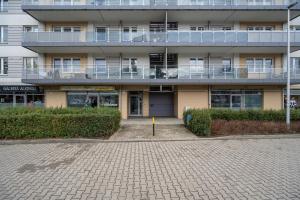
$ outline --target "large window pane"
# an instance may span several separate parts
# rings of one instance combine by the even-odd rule
[[[212,95],[211,100],[212,108],[230,108],[230,95]]]
[[[86,103],[87,95],[88,94],[68,94],[67,99],[69,108],[70,107],[84,107]]]
[[[245,108],[262,108],[262,95],[245,95]]]
[[[99,103],[100,101],[100,106],[116,107],[118,106],[118,94],[112,93],[100,93],[99,98],[100,98]]]

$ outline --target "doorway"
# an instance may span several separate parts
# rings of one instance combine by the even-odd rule
[[[237,110],[241,109],[242,104],[242,100],[241,95],[232,95],[231,98],[231,105],[232,103],[231,108],[234,109],[239,109]]]
[[[14,96],[15,100],[15,106],[24,106],[26,102],[25,95],[23,94],[17,94]]]
[[[143,107],[143,93],[141,92],[130,92],[129,97],[129,116],[142,116],[143,112],[142,113]]]

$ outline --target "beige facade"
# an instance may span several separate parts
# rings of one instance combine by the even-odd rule
[[[279,110],[283,108],[283,94],[282,90],[264,90],[263,101],[263,109],[268,110],[272,109],[273,110]]]
[[[67,107],[67,99],[66,92],[64,91],[47,91],[46,89],[45,94],[45,107],[49,108],[62,107]]]
[[[176,116],[180,119],[182,119],[184,110],[186,109],[197,108],[209,108],[209,98],[208,87],[202,86],[178,86],[177,97],[177,110],[176,108],[177,113]]]
[[[181,85],[174,88],[173,104],[174,108],[174,115],[172,116],[182,119],[183,113],[186,109],[190,109],[194,108],[205,109],[210,108],[210,89],[213,90],[259,90],[263,92],[262,108],[266,110],[270,110],[271,109],[276,110],[283,109],[283,87],[275,86],[214,86],[209,88],[209,86],[191,85]],[[127,119],[129,115],[130,101],[129,96],[130,92],[142,92],[142,117],[149,117],[149,98],[150,94],[149,90],[149,86],[122,86],[118,87],[112,87],[119,91],[119,109],[121,113],[122,119]],[[67,93],[66,89],[73,89],[77,86],[61,87],[45,88],[45,107],[67,107]],[[86,86],[89,89],[93,88],[93,86],[90,87]],[[105,88],[108,86],[102,86]]]

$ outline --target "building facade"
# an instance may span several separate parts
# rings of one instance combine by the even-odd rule
[[[41,89],[44,93],[44,102],[46,107],[78,107],[89,106],[93,107],[104,106],[117,107],[121,110],[122,118],[145,116],[165,116],[182,118],[184,110],[191,108],[269,109],[283,109],[285,98],[287,33],[286,29],[287,7],[292,1],[280,0],[184,0],[83,0],[24,0],[21,6],[23,11],[21,19],[15,22],[23,25],[22,47],[18,46],[24,52],[32,54],[33,60],[23,58],[22,73],[22,82]],[[300,68],[297,59],[292,59],[291,83],[295,85],[300,83]],[[291,32],[291,50],[295,53],[300,47],[300,33],[295,26]],[[297,16],[300,6],[295,6],[291,11],[292,18]],[[8,74],[6,83],[10,77],[9,70],[17,70],[8,63]],[[27,27],[27,22],[22,22],[26,17],[34,27]],[[11,58],[21,54],[13,49]],[[8,31],[10,26],[13,28],[13,24],[8,24]]]
[[[34,68],[37,64],[38,54],[25,48],[21,45],[24,32],[34,31],[38,31],[38,21],[22,11],[21,6],[21,0],[0,0],[0,107],[21,106],[31,105],[41,106],[43,105],[44,97],[42,88],[28,84],[21,83],[21,80],[24,66],[30,67]]]

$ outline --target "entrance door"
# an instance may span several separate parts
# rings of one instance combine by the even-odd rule
[[[165,117],[169,117],[174,116],[174,104],[173,99],[174,101],[173,93],[169,92],[164,93],[160,92],[151,92],[150,95],[149,100],[150,108],[149,112],[150,116]]]
[[[241,96],[239,95],[232,95],[231,98],[231,108],[234,109],[241,109]]]
[[[142,116],[142,94],[130,94],[130,100],[129,98],[130,106],[130,116]]]
[[[19,94],[21,95],[17,94],[15,96],[15,106],[24,106],[25,104],[25,95]]]
[[[98,107],[98,94],[88,94],[87,99],[87,105],[94,108]]]

